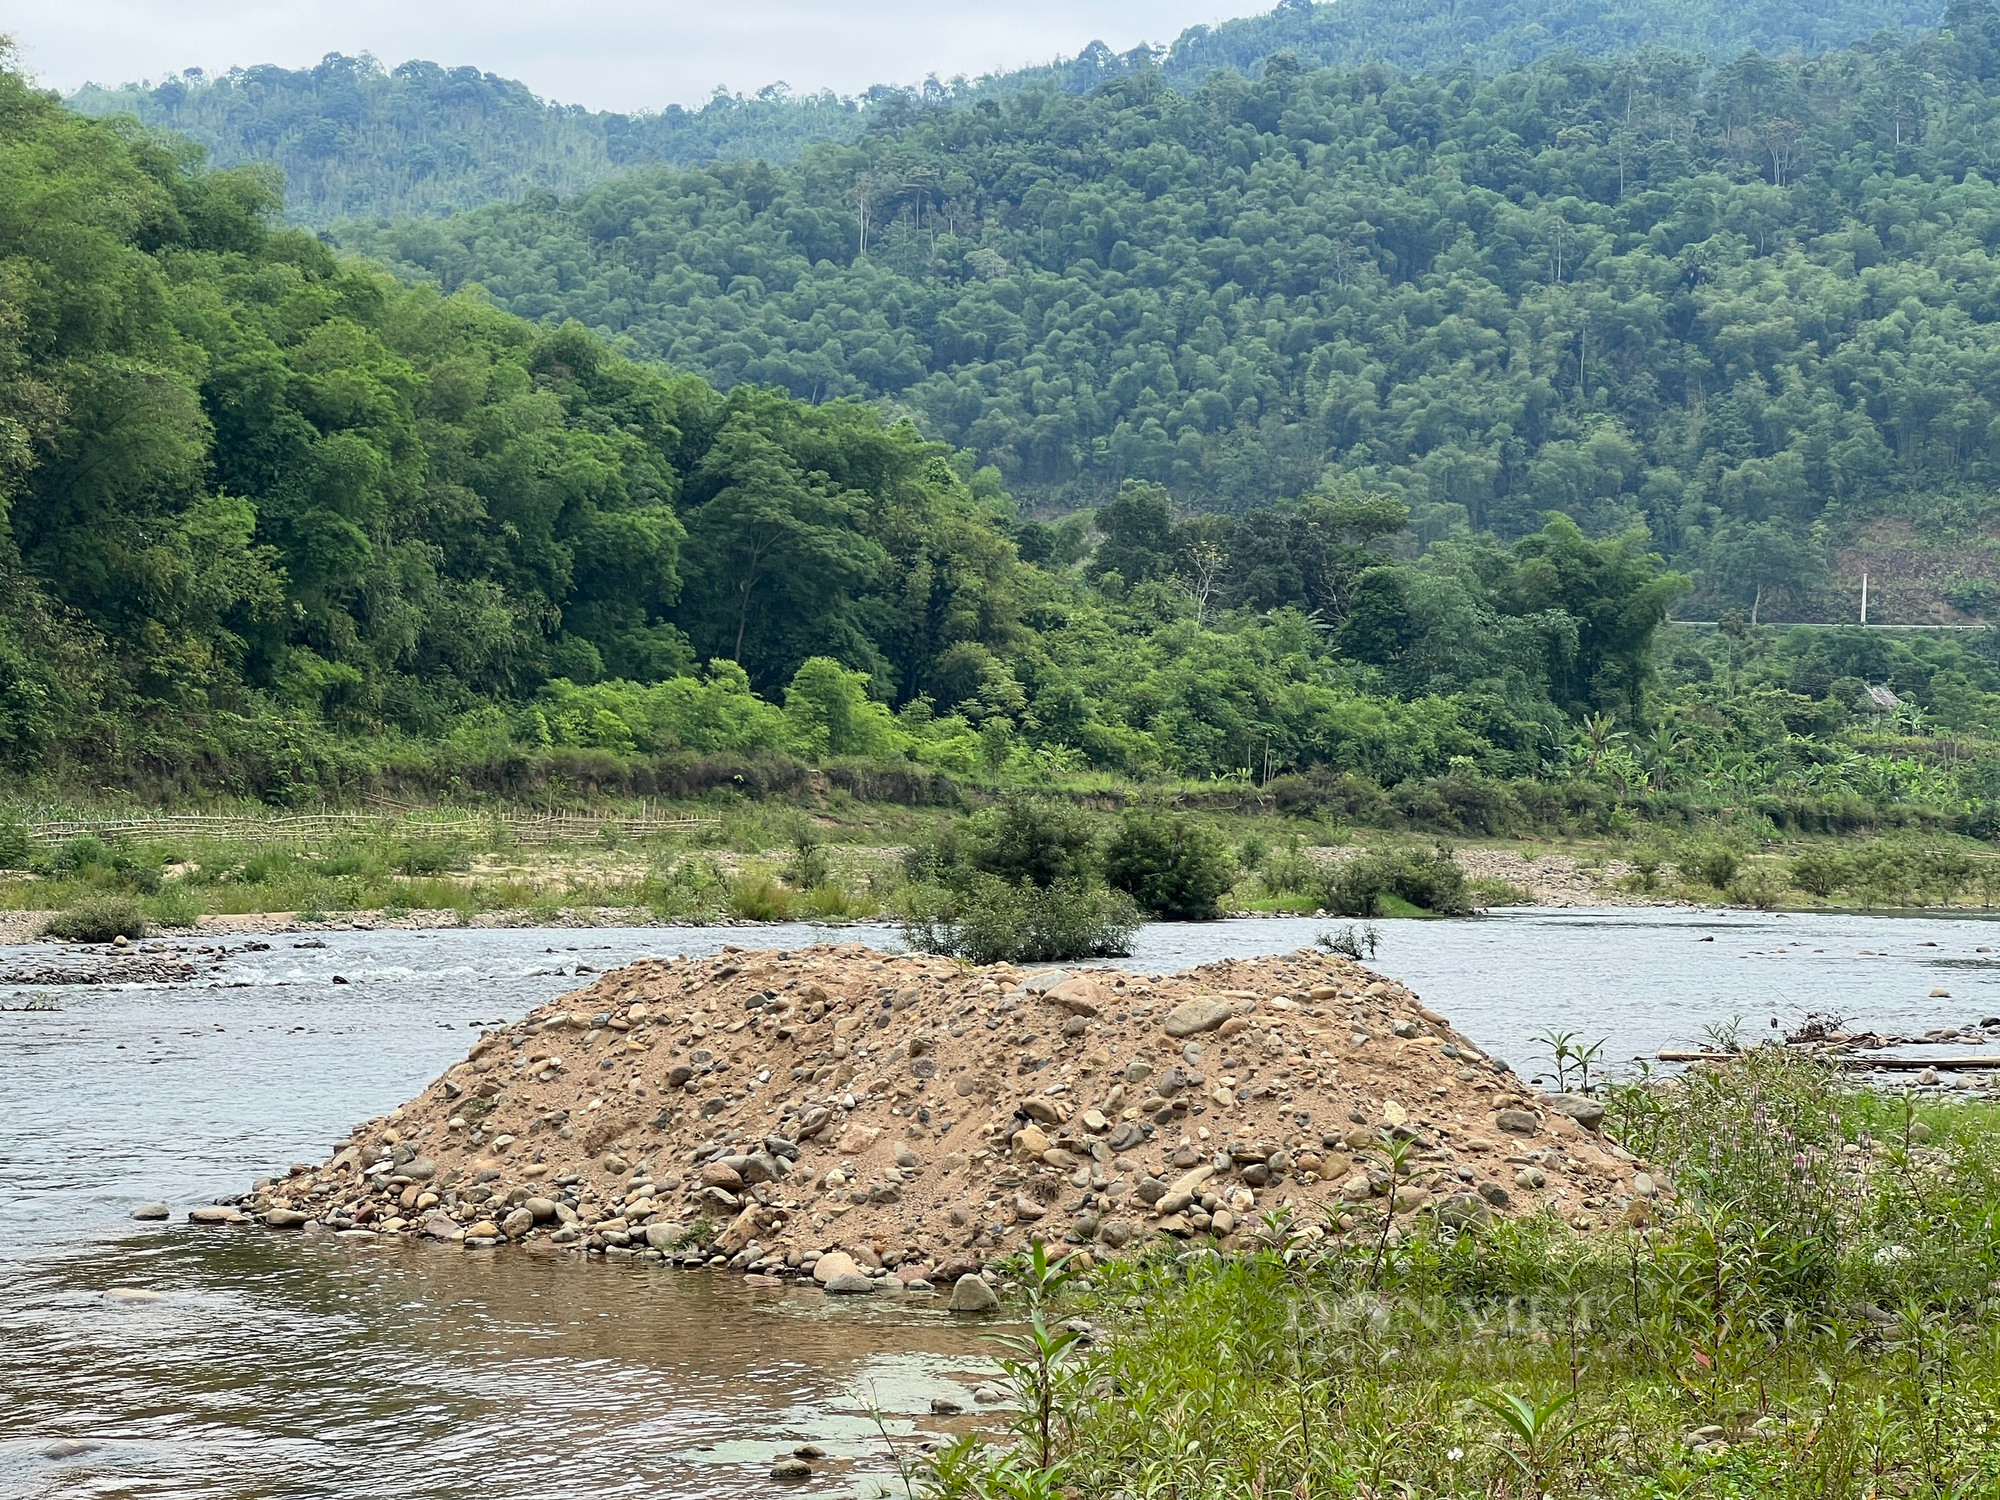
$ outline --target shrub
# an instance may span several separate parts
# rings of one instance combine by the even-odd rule
[[[0,869],[23,870],[30,868],[35,850],[35,844],[27,824],[17,816],[0,816]]]
[[[1765,865],[1754,865],[1739,872],[1725,892],[1732,903],[1766,911],[1775,910],[1781,903],[1785,888],[1785,881],[1775,870]]]
[[[904,936],[911,946],[930,952],[959,956],[976,963],[1019,962],[1032,963],[1063,962],[1084,958],[1121,956],[1129,952],[1130,936],[1140,924],[1140,913],[1127,895],[1078,879],[1064,879],[1042,888],[1027,882],[1012,884],[987,875],[978,875],[962,894],[937,888],[914,888],[907,896]]]
[[[1846,883],[1849,875],[1846,863],[1837,851],[1808,848],[1790,862],[1790,880],[1794,888],[1821,899],[1832,898]]]
[[[462,838],[413,838],[402,843],[395,852],[394,863],[397,870],[406,876],[434,876],[466,868],[470,863],[470,849]]]
[[[1370,917],[1381,915],[1388,895],[1423,910],[1442,915],[1468,915],[1473,909],[1464,872],[1447,849],[1440,845],[1432,850],[1410,847],[1381,849],[1358,854],[1335,870],[1328,892],[1328,906],[1345,916]]]
[[[1219,900],[1235,885],[1236,866],[1219,833],[1184,816],[1134,810],[1127,813],[1104,851],[1105,880],[1115,889],[1128,893],[1145,911],[1170,920],[1211,920],[1220,915]]]
[[[68,908],[51,916],[42,927],[42,936],[75,943],[108,943],[120,936],[135,940],[146,936],[151,929],[138,902],[124,896],[95,895],[81,899]]]
[[[1691,883],[1708,886],[1720,891],[1727,889],[1735,877],[1741,865],[1741,856],[1736,850],[1725,845],[1707,845],[1688,850],[1679,863],[1683,877]]]
[[[914,849],[905,865],[911,880],[940,883],[965,891],[976,874],[987,874],[1011,885],[1024,881],[1043,888],[1062,880],[1091,880],[1099,874],[1096,840],[1087,815],[1073,806],[1043,798],[1017,797],[955,822],[935,839]]]

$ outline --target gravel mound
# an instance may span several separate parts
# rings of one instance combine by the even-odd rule
[[[1250,1245],[1282,1214],[1307,1236],[1380,1234],[1384,1216],[1437,1215],[1449,1224],[1550,1208],[1579,1229],[1643,1219],[1655,1184],[1625,1151],[1594,1133],[1603,1113],[1595,1100],[1539,1096],[1401,985],[1314,949],[1153,978],[1104,969],[1026,971],[841,945],[642,962],[608,974],[482,1040],[416,1100],[359,1128],[328,1163],[263,1183],[240,1206],[275,1229],[322,1225],[354,1238],[414,1234],[479,1248],[518,1243],[727,1266],[754,1275],[808,1275],[839,1294],[966,1276],[1039,1238],[1116,1254],[1159,1236]],[[1392,1173],[1383,1147],[1405,1142],[1403,1168]]]

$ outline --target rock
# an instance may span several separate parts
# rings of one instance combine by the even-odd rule
[[[745,1249],[757,1235],[757,1206],[751,1205],[738,1214],[717,1236],[714,1246],[715,1251],[720,1254],[733,1256]]]
[[[1540,1130],[1540,1119],[1532,1111],[1514,1108],[1499,1110],[1495,1116],[1495,1125],[1500,1131],[1523,1136],[1532,1136]]]
[[[1505,1187],[1498,1182],[1489,1180],[1479,1184],[1477,1190],[1481,1198],[1495,1207],[1506,1207],[1511,1201],[1511,1195]]]
[[[1216,997],[1197,997],[1174,1006],[1164,1021],[1164,1029],[1167,1035],[1177,1039],[1209,1032],[1218,1028],[1233,1015],[1232,1002]]]
[[[796,1482],[811,1479],[814,1472],[811,1463],[795,1456],[787,1456],[774,1463],[769,1473],[771,1479],[789,1482]]]
[[[1921,1121],[1912,1121],[1908,1127],[1908,1137],[1914,1144],[1927,1144],[1933,1139],[1933,1133],[1929,1125]]]
[[[426,1237],[442,1240],[448,1240],[459,1231],[460,1226],[449,1215],[442,1212],[433,1212],[425,1217],[419,1224],[419,1231]]]
[[[301,1228],[312,1221],[309,1215],[295,1210],[284,1208],[274,1208],[264,1212],[263,1221],[267,1227],[280,1230]]]
[[[684,1225],[674,1222],[664,1222],[656,1219],[648,1223],[644,1232],[648,1248],[663,1252],[677,1248],[687,1232]]]
[[[868,1295],[877,1291],[877,1281],[855,1270],[831,1277],[824,1282],[824,1289],[828,1295]]]
[[[1147,1139],[1144,1128],[1135,1122],[1123,1122],[1114,1129],[1108,1139],[1109,1149],[1115,1153],[1122,1153],[1143,1146]]]
[[[525,1236],[534,1227],[536,1220],[534,1213],[525,1206],[514,1208],[501,1222],[501,1230],[509,1239],[518,1239]]]
[[[1545,1102],[1550,1108],[1568,1117],[1587,1130],[1596,1131],[1602,1126],[1607,1110],[1602,1101],[1586,1095],[1570,1094],[1555,1094],[1548,1097]]]
[[[557,1217],[558,1207],[555,1201],[544,1197],[529,1197],[521,1206],[530,1212],[537,1223],[548,1223]]]
[[[1657,1192],[1657,1184],[1650,1174],[1643,1172],[1638,1172],[1633,1179],[1633,1193],[1642,1198],[1652,1198]]]
[[[107,1301],[119,1303],[150,1303],[164,1300],[164,1295],[160,1292],[148,1289],[129,1287],[111,1287],[105,1291],[104,1296]]]
[[[822,1255],[813,1268],[813,1278],[824,1287],[840,1276],[860,1274],[860,1266],[852,1256],[842,1251],[834,1250]]]
[[[1112,1219],[1100,1224],[1097,1234],[1097,1241],[1114,1250],[1122,1248],[1134,1238],[1136,1233],[1134,1226],[1124,1220]]]
[[[814,1444],[806,1443],[795,1448],[792,1452],[792,1456],[807,1461],[812,1461],[825,1457],[825,1451]]]
[[[1104,1134],[1110,1127],[1105,1115],[1096,1108],[1085,1109],[1080,1118],[1083,1129],[1092,1134]]]
[[[497,1239],[500,1234],[499,1226],[491,1220],[482,1220],[466,1228],[464,1234],[467,1241],[475,1239]]]
[[[980,1313],[994,1311],[999,1305],[999,1298],[993,1289],[978,1275],[968,1274],[960,1276],[954,1284],[947,1305],[947,1310],[954,1313]]]
[[[224,1205],[207,1205],[190,1210],[187,1217],[189,1223],[201,1225],[239,1225],[249,1222],[249,1217],[237,1208]]]
[[[1037,1126],[1032,1124],[1025,1127],[1013,1136],[1012,1141],[1016,1151],[1024,1157],[1038,1159],[1051,1148],[1051,1143],[1045,1133]]]
[[[1046,1001],[1058,1006],[1076,1016],[1088,1019],[1099,1015],[1104,998],[1103,987],[1099,981],[1086,976],[1079,975],[1068,978],[1044,991],[1042,997]]]
[[[982,1384],[973,1391],[973,1400],[978,1405],[994,1405],[1003,1404],[1008,1399],[1005,1393],[997,1387],[989,1384]]]
[[[1045,1098],[1032,1097],[1023,1101],[1019,1108],[1020,1113],[1027,1115],[1032,1121],[1045,1126],[1060,1126],[1064,1121],[1064,1117],[1055,1104]]]
[[[1517,1186],[1525,1189],[1538,1190],[1546,1185],[1546,1174],[1541,1168],[1533,1166],[1523,1166],[1515,1172],[1515,1181]]]
[[[721,1188],[733,1194],[744,1186],[744,1179],[736,1169],[724,1162],[717,1161],[706,1164],[701,1170],[700,1179],[703,1186]]]
[[[53,1460],[59,1460],[77,1457],[95,1450],[99,1445],[92,1442],[75,1439],[59,1439],[44,1446],[40,1451],[42,1457]]]
[[[1412,1184],[1403,1184],[1396,1187],[1394,1191],[1392,1206],[1394,1212],[1399,1214],[1412,1212],[1426,1205],[1430,1200],[1430,1195],[1426,1189]]]
[[[934,1397],[929,1404],[930,1414],[947,1416],[961,1414],[965,1407],[959,1402],[948,1398]]]
[[[170,1219],[171,1213],[169,1206],[163,1203],[149,1203],[134,1210],[131,1215],[132,1219],[145,1222],[158,1222]]]
[[[1454,1228],[1464,1228],[1488,1222],[1492,1217],[1492,1210],[1482,1197],[1471,1194],[1454,1194],[1441,1200],[1438,1205],[1438,1216],[1441,1223]]]

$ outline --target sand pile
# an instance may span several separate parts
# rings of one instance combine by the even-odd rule
[[[521,1241],[724,1265],[752,1274],[811,1274],[843,1291],[965,1273],[1039,1238],[1117,1252],[1159,1235],[1249,1244],[1278,1212],[1312,1235],[1379,1234],[1384,1215],[1436,1214],[1451,1222],[1551,1208],[1579,1228],[1641,1217],[1655,1185],[1626,1152],[1594,1133],[1600,1105],[1537,1095],[1403,987],[1347,960],[1311,951],[1151,978],[1103,969],[1027,971],[837,946],[636,963],[490,1033],[418,1099],[357,1129],[329,1163],[262,1184],[241,1206],[274,1228],[321,1224],[351,1236],[415,1234],[481,1247]],[[1400,1171],[1382,1156],[1384,1142],[1404,1142]]]

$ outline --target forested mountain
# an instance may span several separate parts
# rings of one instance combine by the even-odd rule
[[[1258,81],[1222,73],[1185,95],[1147,73],[1078,96],[1034,89],[811,151],[799,163],[631,173],[569,200],[546,195],[449,219],[350,226],[343,242],[451,289],[479,282],[502,306],[533,319],[574,318],[723,385],[773,384],[809,401],[856,394],[914,415],[926,433],[975,450],[1025,502],[1055,510],[1103,503],[1128,479],[1162,483],[1182,508],[1238,513],[1345,475],[1404,499],[1426,539],[1463,527],[1518,537],[1554,507],[1600,535],[1639,523],[1703,582],[1696,608],[1761,607],[1766,618],[1846,617],[1853,607],[1830,546],[1947,538],[1952,550],[1903,558],[1899,571],[1925,574],[1928,600],[1979,606],[1992,596],[1992,555],[1980,539],[1999,479],[2000,15],[1986,0],[1958,0],[1942,36],[1811,59],[1745,57],[1707,74],[1689,56],[1656,50],[1608,62],[1559,57],[1491,78],[1268,66]]]
[[[331,55],[313,69],[254,66],[211,78],[194,71],[155,86],[84,87],[68,102],[91,115],[127,114],[200,142],[218,166],[268,162],[284,173],[289,211],[300,223],[323,224],[349,217],[441,213],[545,190],[572,193],[634,164],[691,165],[738,159],[790,160],[815,142],[854,140],[871,122],[892,129],[915,115],[1042,86],[1080,93],[1133,71],[1156,72],[1177,86],[1191,86],[1219,67],[1255,75],[1267,57],[1283,51],[1311,67],[1380,62],[1415,71],[1467,64],[1494,72],[1563,48],[1605,57],[1654,43],[1704,53],[1718,63],[1751,48],[1774,55],[1837,49],[1880,32],[1935,25],[1943,0],[1765,0],[1757,5],[1705,0],[1391,0],[1288,1],[1270,14],[1189,29],[1169,47],[1114,51],[1098,42],[1061,64],[907,90],[883,85],[852,101],[826,94],[791,96],[778,84],[750,96],[719,94],[700,108],[625,115],[543,102],[521,84],[472,68],[413,61],[386,71],[372,58]]]
[[[1341,473],[1241,514],[1179,518],[1163,487],[1129,481],[1090,519],[1021,522],[993,471],[852,399],[810,405],[765,386],[734,390],[627,361],[577,324],[536,326],[471,293],[411,287],[273,221],[276,195],[262,174],[198,169],[190,153],[77,115],[0,69],[0,770],[10,786],[253,794],[294,805],[380,783],[494,791],[798,786],[796,759],[864,758],[854,783],[924,788],[932,771],[1034,787],[1084,772],[1239,783],[1254,769],[1284,806],[1440,828],[1628,827],[1636,802],[1661,818],[1755,814],[1787,826],[2000,828],[2000,653],[1988,638],[1729,630],[1656,650],[1660,621],[1685,586],[1640,530],[1594,539],[1559,515],[1510,542],[1452,537],[1411,559],[1398,495]],[[1881,359],[1953,379],[1990,314],[1987,300],[1935,286],[1948,259],[1933,247],[1914,286],[1872,273],[1894,261],[1851,238]],[[1789,281],[1766,284],[1762,344],[1731,342],[1748,368],[1834,326],[1800,295],[1818,262],[1802,252]],[[1504,304],[1481,292],[1451,330],[1504,406],[1536,344],[1480,331]],[[1987,443],[1960,394],[1917,411],[1895,393],[1883,421],[1928,421],[1882,462],[1936,464],[1924,445],[1951,431],[1969,472]],[[748,225],[780,202],[777,178],[736,168],[739,194],[704,176],[724,224]],[[1878,237],[1924,248],[1923,198],[1883,177]],[[1411,346],[1430,341],[1421,301],[1379,261],[1345,283],[1400,299]],[[1958,262],[1974,265],[1992,228],[1970,172],[1957,199]],[[1050,150],[1083,155],[1073,130],[1141,108],[1130,92],[1109,94],[1050,136]],[[1303,82],[1283,75],[1202,105],[1267,111]],[[1725,239],[1689,260],[1688,288],[1754,254]],[[1524,425],[1571,402],[1558,366],[1517,410]],[[1254,178],[1257,133],[1222,120],[1214,140]],[[838,202],[790,206],[796,230],[853,228]],[[1284,345],[1283,322],[1244,324],[1248,292],[1212,322]],[[870,255],[913,249],[918,221],[891,214]],[[1157,146],[1159,202],[1191,155]],[[1301,96],[1390,103],[1327,78]],[[1014,312],[1005,265],[974,279]],[[1891,724],[1865,687],[1887,683],[1901,703]],[[892,288],[901,272],[858,255],[848,258]],[[1078,329],[1097,338],[1105,308],[1078,306]],[[1529,234],[1513,252],[1530,266],[1552,250]],[[1720,483],[1732,470],[1692,466],[1687,484]],[[1712,211],[1743,186],[1714,173]],[[1828,464],[1850,464],[1838,413]],[[1629,382],[1629,351],[1597,358]],[[1068,104],[1024,98],[1062,125]]]
[[[471,68],[411,61],[386,72],[373,58],[332,54],[310,70],[255,66],[211,78],[197,72],[153,86],[83,87],[67,103],[95,117],[127,114],[200,143],[216,165],[268,164],[282,172],[290,217],[312,225],[360,215],[432,214],[515,198],[532,190],[574,192],[634,164],[692,164],[739,158],[789,159],[813,141],[853,139],[863,130],[868,103],[821,95],[793,96],[776,87],[750,97],[719,94],[703,107],[629,115],[544,102],[522,84]]]

